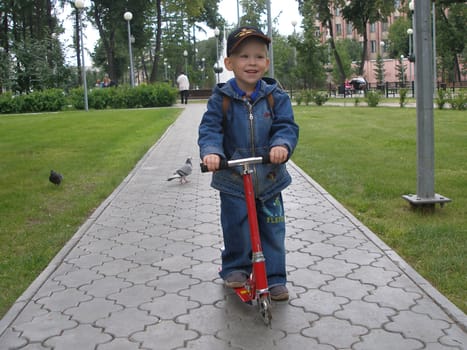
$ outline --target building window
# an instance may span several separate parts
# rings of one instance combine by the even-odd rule
[[[342,35],[342,25],[340,24],[336,24],[336,35]]]
[[[375,23],[371,23],[370,26],[370,32],[373,33],[376,31],[376,27]]]
[[[382,31],[384,32],[388,32],[389,26],[388,19],[385,19],[382,23]]]
[[[338,17],[340,16],[340,10],[341,9],[337,8],[335,10],[335,16]]]
[[[375,40],[371,40],[371,53],[375,53],[376,51],[376,42]]]
[[[348,22],[346,26],[346,31],[347,35],[351,35],[353,30],[353,26],[351,22]]]

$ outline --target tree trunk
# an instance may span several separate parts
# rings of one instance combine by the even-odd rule
[[[162,16],[161,12],[162,8],[161,4],[161,0],[157,0],[156,3],[157,18],[156,29],[156,44],[153,64],[151,73],[150,82],[151,83],[155,83],[157,80],[159,60],[160,55],[161,41],[161,37],[162,33],[161,29],[162,25]]]

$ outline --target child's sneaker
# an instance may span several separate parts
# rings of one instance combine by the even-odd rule
[[[226,287],[233,288],[240,288],[244,286],[247,280],[247,276],[244,273],[236,271],[229,274],[224,281]]]
[[[278,286],[271,287],[269,290],[271,299],[275,301],[285,301],[289,299],[289,296],[287,287],[283,285],[276,285]]]

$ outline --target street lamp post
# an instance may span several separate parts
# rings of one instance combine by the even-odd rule
[[[218,39],[220,34],[220,30],[216,27],[214,30],[214,32],[216,39],[216,55],[215,68],[217,75],[217,83],[220,83],[220,75],[219,77],[220,72],[220,68],[218,63],[219,59],[219,54]]]
[[[271,41],[270,40],[269,49],[269,56],[270,60],[269,75],[272,78],[276,77],[275,76],[274,63],[274,55],[273,44],[274,46],[273,39],[273,30],[272,26],[273,26],[272,20],[271,5],[271,1],[267,0],[267,15],[268,31],[268,35]]]
[[[417,190],[416,194],[402,195],[413,207],[426,207],[432,210],[437,202],[442,206],[446,203],[452,200],[435,192],[434,187],[434,131],[433,102],[434,68],[432,64],[433,55],[432,34],[430,26],[430,22],[426,20],[430,14],[430,3],[425,0],[415,0],[414,13],[414,32],[416,36],[414,42],[415,58],[415,74],[417,121]]]
[[[87,87],[86,72],[85,61],[84,48],[83,35],[82,16],[82,12],[84,8],[84,1],[82,0],[75,0],[74,3],[75,6],[78,11],[79,24],[79,28],[81,52],[82,60],[81,58],[82,65],[81,70],[82,78],[84,93],[84,107],[85,111],[88,111],[88,100]]]
[[[204,87],[205,81],[205,59],[204,57],[201,59],[202,63],[202,86],[200,87]]]
[[[130,79],[131,87],[134,87],[134,68],[133,64],[132,45],[132,41],[131,28],[130,23],[133,17],[132,12],[128,11],[124,13],[124,20],[127,21],[128,35],[128,42],[130,61]]]
[[[293,37],[295,41],[296,38],[296,31],[295,29],[298,22],[296,20],[292,20],[291,23],[293,27]],[[296,45],[294,41],[293,51],[293,56],[294,68],[297,64],[296,57]]]
[[[187,50],[184,50],[183,54],[185,61],[185,74],[188,75],[187,64],[187,60],[188,54]]]
[[[410,85],[412,88],[412,63],[413,59],[412,44],[413,29],[408,27],[407,32],[409,40],[409,63],[408,61],[409,67],[409,77]]]
[[[380,54],[382,58],[384,55],[385,43],[386,42],[382,41],[380,43]]]
[[[404,59],[404,55],[400,55],[401,74],[402,87],[405,87],[405,70]]]

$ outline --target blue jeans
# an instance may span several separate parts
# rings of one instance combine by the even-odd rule
[[[222,253],[222,268],[220,275],[224,280],[228,274],[237,271],[243,272],[248,275],[251,273],[252,267],[251,257],[252,255],[246,203],[244,198],[229,195],[221,192],[220,194],[221,206],[221,222],[225,247]],[[256,200],[257,214],[262,248],[266,261],[267,278],[269,287],[286,284],[285,241],[285,221],[282,197],[280,193],[264,202]]]

